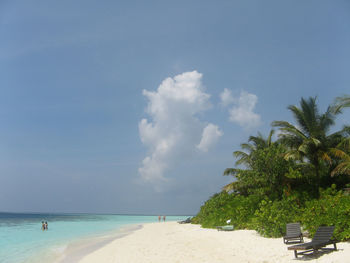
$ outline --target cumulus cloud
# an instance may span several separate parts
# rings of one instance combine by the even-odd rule
[[[142,162],[142,166],[139,169],[139,174],[145,181],[157,183],[167,181],[167,179],[164,175],[174,164],[185,160],[186,156],[192,154],[198,149],[205,152],[209,150],[215,143],[222,134],[218,127],[212,124],[206,124],[198,119],[197,115],[211,108],[210,95],[205,92],[202,83],[202,75],[196,71],[183,73],[172,78],[165,79],[160,85],[156,91],[150,91],[144,90],[143,95],[147,98],[148,102],[146,113],[150,116],[150,120],[145,118],[139,122],[139,133],[142,143],[148,148],[149,152]]]
[[[216,144],[219,139],[223,134],[223,132],[219,130],[219,127],[210,123],[203,129],[202,138],[200,142],[197,146],[198,149],[204,152],[207,152],[212,146]]]
[[[229,121],[236,123],[242,127],[246,129],[251,129],[261,125],[261,116],[254,112],[254,110],[258,100],[258,97],[254,94],[249,93],[245,91],[241,92],[238,98],[233,97],[231,91],[226,89],[220,95],[221,99],[221,103],[226,106],[233,104],[229,110]]]

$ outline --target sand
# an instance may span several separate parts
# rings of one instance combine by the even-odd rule
[[[133,232],[128,235],[110,242],[101,248],[87,255],[80,260],[79,263],[192,263],[230,263],[235,262],[266,263],[300,262],[304,261],[322,263],[326,262],[343,263],[350,262],[350,243],[342,242],[337,245],[339,250],[329,253],[320,253],[316,256],[300,256],[299,260],[295,260],[293,251],[288,251],[287,246],[283,243],[282,238],[265,238],[260,236],[254,231],[250,230],[220,231],[213,229],[203,229],[199,225],[187,224],[179,224],[175,222],[167,222],[165,223],[156,223],[144,224],[142,228]]]

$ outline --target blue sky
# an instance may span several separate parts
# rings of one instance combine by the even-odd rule
[[[10,1],[2,0],[0,7],[0,211],[75,212],[171,214],[195,214],[203,202],[233,178],[222,177],[223,170],[234,165],[232,152],[258,131],[268,134],[272,120],[293,120],[286,106],[298,103],[301,97],[317,96],[320,109],[325,110],[335,97],[349,93],[350,43],[350,1],[106,1]],[[350,120],[346,111],[337,121],[339,128]]]

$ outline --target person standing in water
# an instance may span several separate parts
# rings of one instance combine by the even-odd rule
[[[46,220],[45,223],[45,230],[48,230],[48,224]]]
[[[158,221],[161,222],[161,216],[159,214],[158,219]]]
[[[166,220],[166,216],[164,214],[163,219],[164,223]]]
[[[45,224],[44,221],[42,221],[42,226],[41,228],[44,232],[45,228]]]

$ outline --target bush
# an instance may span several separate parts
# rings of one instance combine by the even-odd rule
[[[320,199],[313,199],[305,192],[294,192],[285,197],[281,200],[272,201],[267,199],[262,200],[258,195],[243,196],[238,194],[230,194],[223,192],[214,195],[202,206],[199,213],[193,218],[192,222],[200,224],[204,227],[209,228],[213,228],[220,225],[226,225],[226,220],[231,219],[231,225],[235,225],[235,229],[254,229],[260,234],[267,237],[280,237],[284,235],[287,223],[296,222],[301,222],[304,228],[309,231],[312,237],[318,227],[322,225],[335,225],[335,238],[342,241],[350,239],[350,196],[344,195],[341,191],[337,192],[335,184],[330,189],[320,191]]]
[[[222,192],[211,197],[201,208],[199,213],[194,217],[192,222],[200,224],[204,227],[212,228],[218,226],[222,225],[226,225],[226,221],[231,218],[231,222],[230,224],[235,226],[235,229],[251,228],[251,222],[254,215],[255,211],[258,207],[260,200],[258,196],[253,195],[246,197],[236,194],[229,194],[225,192]]]
[[[335,185],[331,186],[333,187],[321,192],[320,199],[316,199],[306,202],[306,206],[302,218],[302,223],[309,232],[313,236],[319,226],[325,225],[329,226],[333,225],[335,228],[334,237],[339,240],[342,241],[350,239],[350,196],[343,195],[341,191],[337,192]]]
[[[235,197],[231,200],[233,201],[229,203],[230,214],[229,212],[228,216],[231,220],[231,224],[233,224],[234,225],[236,229],[252,229],[252,219],[254,218],[254,214],[261,200],[260,196],[254,195],[247,196],[236,195],[238,194],[232,196]]]
[[[222,225],[228,219],[226,214],[228,213],[227,209],[225,209],[230,201],[231,198],[230,195],[225,192],[224,192],[213,195],[209,200],[208,199],[205,203],[200,209],[200,211],[192,220],[193,223],[197,223],[202,225],[204,227],[214,227],[220,225]]]
[[[261,201],[259,208],[255,213],[255,217],[253,221],[254,227],[257,232],[263,236],[270,237],[280,237],[284,235],[286,230],[286,223],[297,222],[300,220],[301,210],[298,204],[294,199],[289,198],[278,201],[265,200]]]

